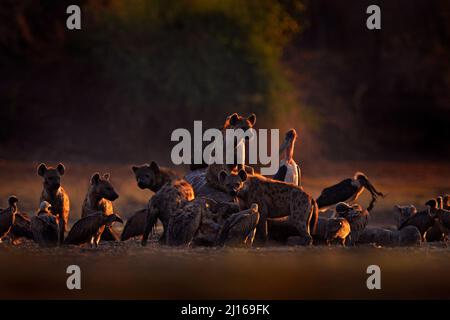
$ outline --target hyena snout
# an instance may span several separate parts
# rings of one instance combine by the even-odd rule
[[[59,189],[61,185],[60,178],[60,177],[55,176],[53,177],[47,177],[45,180],[45,185],[50,189]]]
[[[112,192],[108,192],[107,196],[105,197],[107,200],[114,201],[118,198],[119,198],[119,195],[114,191],[110,191]]]
[[[137,184],[140,189],[146,189],[148,187],[149,183],[146,182],[141,179],[138,178],[137,180]]]

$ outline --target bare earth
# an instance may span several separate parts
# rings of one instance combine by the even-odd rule
[[[0,298],[50,298],[191,299],[202,298],[291,299],[408,298],[450,298],[450,279],[447,274],[450,267],[450,249],[442,244],[425,244],[420,247],[406,248],[378,248],[369,246],[353,248],[327,247],[282,247],[273,245],[263,248],[244,249],[214,248],[179,249],[162,247],[153,242],[143,249],[136,240],[123,243],[102,243],[99,249],[71,247],[48,249],[41,249],[29,241],[15,247],[6,242],[0,244]],[[392,208],[394,204],[415,204],[419,209],[432,196],[450,192],[450,166],[443,164],[355,163],[329,165],[309,172],[304,168],[304,188],[316,197],[323,188],[344,178],[352,176],[355,168],[364,171],[379,189],[389,195],[379,201],[372,215],[371,225],[389,226],[393,225]],[[94,171],[109,172],[120,197],[115,203],[117,212],[125,218],[145,205],[152,193],[137,188],[129,165],[83,165],[66,163],[67,173],[63,180],[63,185],[70,195],[72,205],[71,222],[80,217],[80,208],[90,176]],[[0,165],[0,207],[5,207],[8,195],[14,194],[18,196],[20,209],[30,215],[36,210],[42,183],[35,171],[38,163],[10,163],[3,161]],[[72,264],[79,265],[82,271],[82,290],[67,290],[66,285],[66,267]],[[380,265],[382,275],[382,290],[368,290],[366,286],[366,267],[372,264]],[[360,202],[367,206],[368,198],[364,195]]]

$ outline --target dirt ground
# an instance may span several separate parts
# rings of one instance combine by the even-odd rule
[[[0,298],[46,298],[193,299],[201,298],[292,299],[359,299],[450,298],[450,279],[448,275],[450,264],[450,249],[442,244],[424,244],[420,247],[402,248],[380,248],[369,246],[353,248],[325,247],[311,247],[305,248],[272,246],[248,249],[210,248],[180,249],[161,247],[153,241],[143,249],[137,241],[132,240],[125,243],[102,243],[98,249],[72,247],[41,249],[29,241],[15,247],[6,242],[0,244]],[[392,208],[394,204],[414,204],[420,209],[430,197],[450,192],[450,166],[442,164],[359,163],[328,165],[314,172],[304,171],[304,188],[316,197],[323,188],[344,178],[352,176],[355,167],[366,173],[378,189],[388,194],[378,202],[372,214],[371,225],[393,226]],[[143,207],[152,193],[137,188],[129,165],[75,164],[68,163],[63,185],[70,195],[72,205],[71,222],[79,218],[81,205],[91,174],[96,171],[111,173],[111,180],[121,197],[115,202],[116,211],[126,219],[133,212]],[[18,195],[20,209],[30,215],[37,209],[42,180],[36,174],[37,163],[11,163],[4,161],[0,163],[0,207],[5,207],[8,195]],[[82,290],[68,290],[66,286],[66,268],[71,264],[79,265],[82,273]],[[368,265],[377,264],[381,269],[381,290],[368,290],[366,284]],[[360,202],[366,206],[369,198],[364,194]]]

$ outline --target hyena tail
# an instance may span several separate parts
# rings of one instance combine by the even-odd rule
[[[317,203],[315,199],[312,198],[311,201],[311,212],[310,217],[308,222],[309,224],[310,234],[314,235],[317,233],[317,229],[319,212],[319,208]]]

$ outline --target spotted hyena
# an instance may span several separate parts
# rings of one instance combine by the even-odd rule
[[[358,241],[361,234],[367,226],[369,221],[369,211],[362,208],[361,205],[355,203],[355,204],[350,205],[344,202],[336,204],[336,212],[335,216],[338,217],[344,218],[350,223],[350,227],[351,231],[350,234],[348,244],[355,245]]]
[[[314,234],[317,225],[318,209],[317,205],[314,199],[304,191],[302,187],[264,177],[258,174],[248,175],[244,170],[240,170],[237,174],[224,171],[220,171],[218,179],[230,194],[238,196],[242,201],[244,207],[249,208],[253,202],[258,205],[259,209],[260,217],[256,233],[256,241],[263,244],[267,238],[268,233],[267,228],[267,220],[285,217],[288,217],[288,221],[297,228],[301,240],[298,244],[309,245],[312,240],[310,230],[312,226]]]
[[[70,201],[68,195],[61,185],[61,178],[65,173],[65,168],[63,164],[59,163],[56,168],[48,167],[43,163],[38,166],[37,172],[43,179],[43,190],[39,202],[47,201],[51,206],[51,213],[54,215],[59,217],[59,243],[62,243],[64,239],[64,234],[66,230],[68,223],[70,208]]]
[[[133,166],[132,169],[135,175],[136,181],[139,188],[152,190],[155,194],[148,203],[146,223],[142,240],[142,245],[146,245],[148,237],[158,218],[163,225],[164,231],[160,239],[160,243],[166,243],[168,226],[170,215],[174,212],[186,201],[190,201],[194,199],[194,191],[191,185],[183,179],[178,178],[174,172],[168,169],[159,167],[154,161],[149,165]]]
[[[226,191],[223,186],[218,180],[218,174],[223,170],[227,172],[244,169],[251,174],[253,173],[253,169],[249,167],[242,164],[237,165],[237,146],[236,141],[232,142],[235,149],[234,164],[210,164],[207,169],[206,174],[206,180],[209,186],[221,190]],[[256,115],[252,114],[246,118],[235,113],[229,116],[228,116],[224,124],[222,131],[224,137],[224,141],[223,145],[224,149],[224,158],[226,154],[226,149],[227,141],[225,140],[226,134],[226,129],[242,129],[244,132],[249,129],[253,128],[256,122]],[[241,149],[244,154],[240,156],[245,159],[245,146],[243,145]],[[239,143],[245,143],[244,141]]]
[[[331,218],[327,221],[326,230],[326,236],[325,236],[327,244],[331,244],[336,242],[345,247],[346,240],[350,233],[350,225],[348,221],[344,218],[340,217],[335,218]]]
[[[113,215],[113,203],[119,196],[110,181],[110,176],[107,172],[102,176],[98,173],[94,173],[91,178],[87,193],[82,206],[82,212],[81,216],[85,217],[91,214],[101,212],[106,215]],[[117,241],[118,237],[110,227],[107,227],[102,234],[102,240],[111,241]]]

